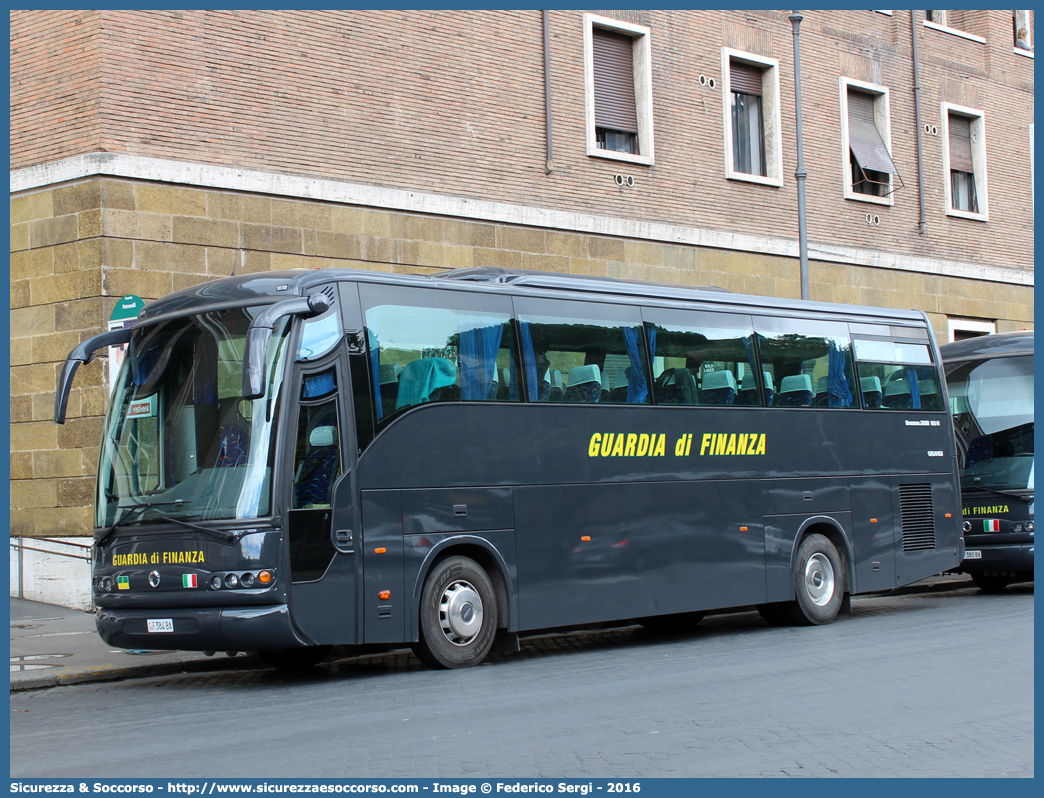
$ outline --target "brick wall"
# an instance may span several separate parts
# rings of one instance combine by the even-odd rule
[[[93,150],[292,173],[610,216],[787,237],[796,229],[792,32],[784,12],[604,12],[651,27],[656,164],[648,168],[586,156],[581,12],[551,11],[551,81],[555,171],[546,175],[541,12],[445,11],[441,12],[104,11],[12,13],[12,168],[19,168]],[[926,232],[918,235],[918,197],[909,13],[806,12],[801,37],[810,241],[1032,270],[1032,218],[1027,124],[1033,119],[1033,60],[1012,53],[1010,11],[968,12],[969,23],[987,44],[920,27],[923,122],[938,124],[942,100],[980,108],[986,113],[990,222],[946,217],[940,137],[924,137]],[[776,188],[724,180],[720,47],[726,45],[780,60],[784,186]],[[842,75],[890,87],[893,157],[906,185],[889,208],[843,199],[838,80]],[[636,187],[622,190],[611,179],[618,171],[634,175]],[[699,87],[700,74],[716,78],[718,89]],[[56,90],[80,105],[51,102]],[[880,216],[880,226],[866,225],[867,210]]]
[[[799,297],[798,265],[795,259],[393,212],[342,205],[112,179],[98,178],[15,197],[11,202],[11,531],[20,535],[87,535],[93,524],[93,483],[107,399],[104,358],[79,369],[70,397],[66,425],[57,427],[52,420],[55,388],[60,367],[72,346],[103,330],[118,297],[132,292],[150,301],[182,288],[231,274],[276,269],[342,267],[421,273],[468,266],[501,266],[717,286],[741,293]],[[947,314],[994,319],[1009,327],[1032,327],[1033,288],[892,270],[813,262],[809,266],[812,299],[927,310],[939,335],[945,338]]]

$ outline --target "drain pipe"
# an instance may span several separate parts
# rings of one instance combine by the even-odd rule
[[[919,219],[918,233],[922,235],[926,232],[925,210],[923,188],[923,155],[922,138],[923,132],[920,107],[920,91],[918,47],[918,11],[912,9],[911,17],[912,51],[916,137],[917,165],[918,177]]]
[[[797,156],[797,167],[795,173],[798,191],[799,239],[801,299],[805,300],[809,299],[809,284],[807,238],[805,181],[807,177],[803,159],[802,106],[801,95],[799,27],[803,16],[795,9],[789,17],[793,27],[796,120]]]
[[[549,21],[549,10],[542,10],[543,32],[544,85],[545,95],[546,154],[546,162],[545,166],[546,174],[550,174],[554,171],[553,158],[551,101]]]

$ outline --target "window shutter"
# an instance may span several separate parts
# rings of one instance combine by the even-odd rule
[[[951,113],[948,117],[949,137],[949,153],[950,169],[971,173],[974,172],[971,147],[970,122],[969,118],[955,115]]]
[[[594,79],[595,123],[597,127],[638,134],[634,87],[633,40],[628,36],[596,28],[592,32]]]
[[[762,96],[762,79],[763,71],[758,67],[732,60],[730,64],[730,92],[741,93],[756,96]]]
[[[899,175],[874,120],[874,97],[866,93],[849,90],[847,94],[848,106],[849,140],[851,150],[860,166],[864,169]]]

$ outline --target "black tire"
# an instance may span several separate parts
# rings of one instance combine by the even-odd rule
[[[789,625],[791,623],[787,603],[767,603],[757,605],[758,611],[764,620],[772,626],[780,627]]]
[[[990,593],[995,593],[1004,590],[1011,581],[1012,578],[1010,574],[994,574],[972,573],[971,577],[973,581],[980,590]]]
[[[454,556],[437,563],[426,578],[422,592],[419,611],[419,640],[413,646],[414,653],[426,664],[432,667],[445,669],[469,667],[479,664],[485,657],[493,644],[498,624],[498,607],[492,582],[479,564],[467,557]]]
[[[786,612],[791,623],[798,625],[820,625],[830,623],[838,614],[843,598],[845,578],[840,557],[836,549],[829,539],[819,534],[811,534],[801,541],[795,563],[794,580],[795,600],[786,604]]]
[[[707,612],[699,611],[688,612],[666,615],[645,617],[637,619],[638,623],[645,628],[658,633],[680,633],[688,631],[697,626],[705,616]]]
[[[309,669],[317,665],[327,657],[332,649],[330,645],[297,648],[258,652],[259,657],[269,666],[283,671],[301,671]]]

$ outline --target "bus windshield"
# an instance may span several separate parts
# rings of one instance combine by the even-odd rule
[[[1031,355],[995,359],[946,363],[951,409],[957,431],[967,452],[961,475],[962,489],[987,488],[994,490],[1033,490],[1033,460],[1034,404],[1033,359]]]
[[[255,310],[240,308],[213,312],[146,326],[132,336],[116,380],[100,457],[96,517],[98,528],[132,517],[136,523],[153,523],[168,517],[183,520],[243,519],[269,515],[275,427],[289,322],[274,330],[267,357],[268,387],[264,398],[249,401],[242,398],[243,341]]]

